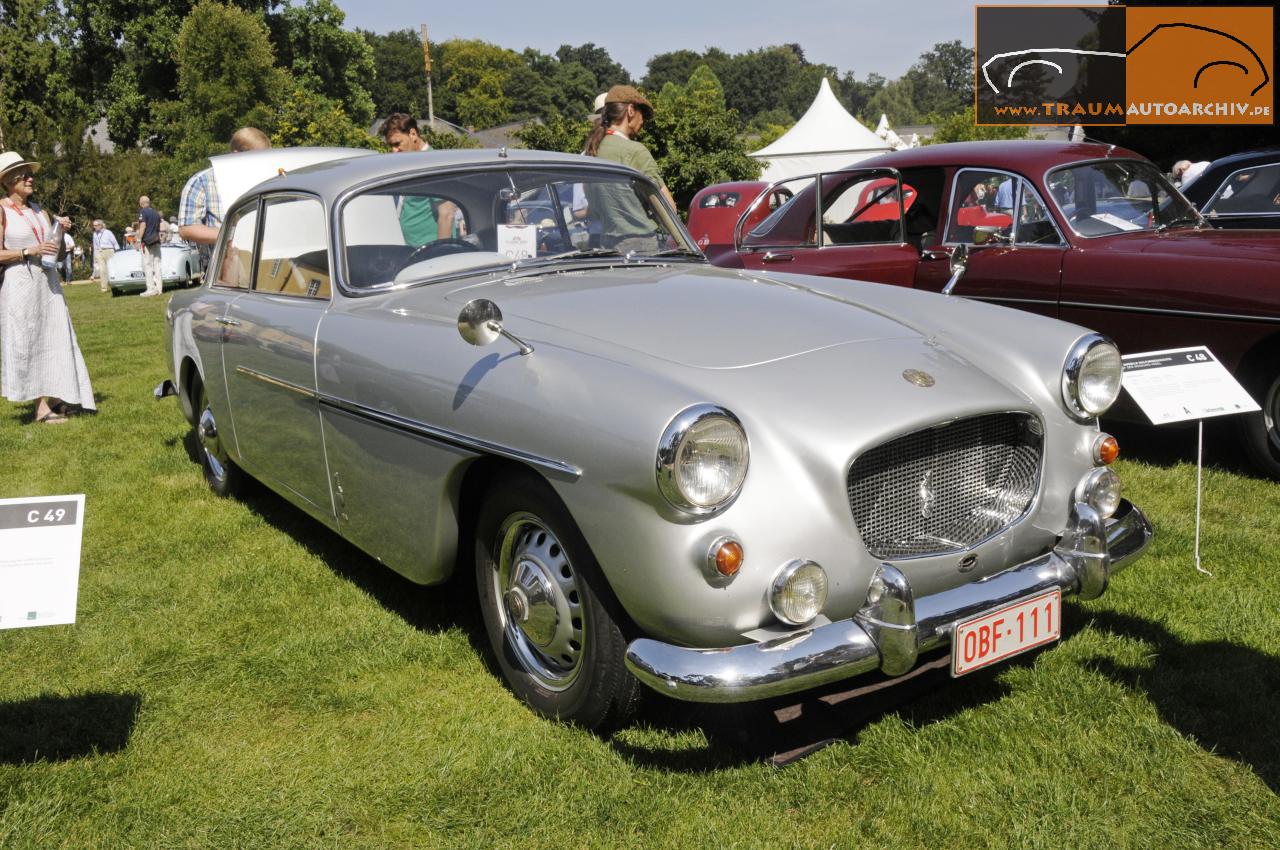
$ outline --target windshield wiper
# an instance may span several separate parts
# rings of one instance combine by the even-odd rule
[[[678,256],[699,257],[699,254],[684,248],[677,247],[643,255],[645,257],[663,257]]]
[[[550,261],[563,259],[608,256],[621,256],[620,252],[614,249],[598,248],[591,248],[587,249],[577,249],[547,256],[531,258],[543,261]]]

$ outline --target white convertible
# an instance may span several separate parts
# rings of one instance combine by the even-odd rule
[[[197,245],[185,242],[172,242],[161,245],[161,271],[163,287],[185,286],[199,282],[203,274],[203,266]],[[146,284],[141,264],[141,252],[133,248],[126,248],[115,253],[107,262],[107,274],[113,297],[130,292],[143,292]]]

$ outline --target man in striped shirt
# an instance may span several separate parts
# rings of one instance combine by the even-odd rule
[[[223,217],[223,211],[212,167],[203,170],[192,176],[184,187],[180,199],[178,216],[179,234],[188,241],[202,245],[213,245],[216,241]],[[234,133],[231,140],[230,149],[232,153],[270,148],[270,141],[262,131],[251,127],[244,127]]]

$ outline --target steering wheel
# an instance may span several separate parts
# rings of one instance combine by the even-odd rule
[[[416,263],[442,256],[467,251],[478,251],[479,247],[461,238],[443,238],[417,248],[405,259],[396,273]]]

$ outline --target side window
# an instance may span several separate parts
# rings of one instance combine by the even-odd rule
[[[1206,215],[1255,214],[1269,214],[1280,215],[1280,163],[1254,167],[1235,172],[1225,182],[1205,209]]]
[[[916,192],[910,187],[900,187],[897,177],[880,172],[857,172],[822,175],[822,215],[824,244],[839,245],[872,244],[902,242],[902,208],[908,205],[907,193],[912,201]]]
[[[816,189],[812,175],[786,181],[777,185],[767,200],[761,200],[748,212],[742,228],[744,247],[810,247],[816,245],[815,215]]]
[[[1061,245],[1062,240],[1045,206],[1026,181],[1020,181],[1018,221],[1014,239],[1017,244],[1040,245]]]
[[[330,273],[323,207],[319,200],[308,197],[286,196],[268,199],[264,205],[265,214],[261,246],[258,257],[255,290],[274,294],[327,299],[331,294]]]
[[[958,173],[955,179],[948,219],[946,243],[980,244],[996,240],[1009,240],[1012,236],[1018,180],[1007,173],[974,169],[966,169]]]
[[[224,223],[225,237],[223,254],[218,262],[217,274],[214,281],[214,285],[248,289],[252,284],[253,252],[258,220],[258,209],[255,202],[240,208],[231,214]]]

